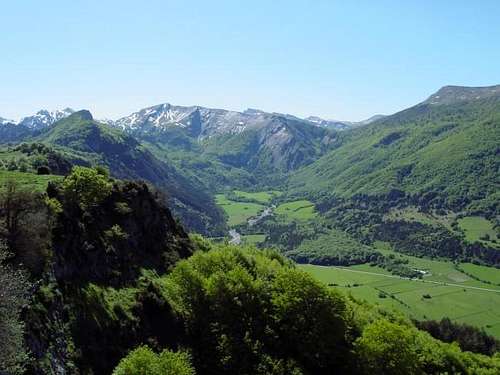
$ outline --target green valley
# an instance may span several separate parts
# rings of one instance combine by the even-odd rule
[[[381,332],[420,338],[411,350],[443,353],[438,362],[424,355],[412,361],[422,368],[459,369],[464,373],[475,366],[495,374],[500,365],[494,355],[500,349],[500,261],[497,177],[498,165],[496,141],[500,102],[497,94],[463,102],[425,103],[342,132],[321,129],[306,120],[252,110],[235,112],[197,107],[154,106],[108,125],[95,121],[88,111],[73,112],[41,130],[13,132],[8,124],[9,139],[0,147],[0,264],[10,281],[28,275],[27,282],[38,282],[24,316],[19,304],[12,304],[12,333],[17,338],[18,358],[25,358],[27,348],[35,353],[29,368],[41,374],[62,363],[85,369],[88,373],[127,373],[144,361],[186,372],[216,373],[315,374],[340,366],[360,374],[371,373],[374,367],[366,366],[366,345],[380,346]],[[307,331],[309,343],[323,342],[326,352],[308,354],[302,343]],[[285,349],[276,350],[292,331],[298,334]],[[65,337],[61,348],[55,350],[51,343],[58,337]],[[344,353],[345,365],[331,355],[332,351]],[[455,363],[442,362],[442,358],[461,358]],[[24,289],[11,296],[20,301]],[[22,345],[21,331],[30,340]],[[292,323],[289,315],[300,314]]]
[[[500,375],[500,1],[494,1],[193,1],[3,1],[0,16],[0,375]]]
[[[300,267],[328,285],[342,290],[356,297],[403,313],[412,318],[420,320],[432,319],[437,320],[447,317],[456,322],[466,323],[483,328],[488,333],[500,338],[500,316],[497,307],[500,302],[500,288],[485,284],[472,284],[454,274],[450,265],[450,273],[441,273],[432,280],[425,277],[421,280],[417,279],[410,280],[384,273],[379,269],[371,267],[331,267],[308,265],[301,265]]]

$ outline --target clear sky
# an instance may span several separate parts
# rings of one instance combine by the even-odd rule
[[[344,120],[360,120],[377,113],[389,114],[419,102],[445,84],[476,86],[500,84],[500,0],[463,1],[459,0],[351,1],[292,0],[172,1],[85,0],[45,1],[3,0],[0,11],[0,117],[17,119],[43,108],[54,109],[66,107],[90,109],[96,117],[118,118],[144,107],[165,102],[182,105],[197,105],[238,110],[254,108],[303,116],[312,115]]]

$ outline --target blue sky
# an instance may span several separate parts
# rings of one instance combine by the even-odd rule
[[[279,1],[149,1],[105,0],[28,1],[2,1],[0,16],[0,116],[17,119],[43,108],[53,109],[67,107],[90,109],[96,117],[117,118],[144,107],[165,102],[182,105],[199,105],[241,110],[249,107],[304,116],[313,115],[344,120],[360,120],[377,113],[392,113],[421,101],[441,86],[449,84],[477,86],[500,84],[500,1],[421,1]]]

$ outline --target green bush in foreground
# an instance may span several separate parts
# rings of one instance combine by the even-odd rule
[[[274,252],[220,245],[208,252],[198,252],[187,260],[179,262],[171,274],[166,277],[166,293],[168,301],[186,328],[186,341],[193,352],[193,361],[199,373],[236,374],[289,374],[309,373],[320,374],[334,367],[340,370],[349,357],[349,344],[345,341],[349,325],[346,310],[346,299],[337,292],[328,289],[307,274],[294,268],[292,264]]]
[[[165,350],[158,354],[154,353],[148,346],[142,346],[132,351],[123,359],[120,362],[113,372],[113,375],[195,375],[195,371],[190,362],[190,356],[184,352],[176,352]]]
[[[355,341],[355,351],[362,369],[363,373],[375,375],[393,375],[405,374],[409,375],[430,374],[500,374],[499,356],[492,357],[466,352],[461,352],[457,344],[447,344],[434,339],[428,334],[411,327],[389,322],[383,319],[379,319],[370,324],[365,328],[361,337]]]
[[[171,342],[163,345],[157,340],[154,348],[186,348],[190,354],[167,351],[157,354],[147,347],[141,347],[133,351],[120,362],[114,373],[118,375],[194,374],[205,375],[215,374],[262,375],[329,375],[334,373],[349,374],[386,375],[463,374],[500,375],[500,355],[489,356],[461,351],[457,343],[449,344],[435,339],[429,334],[416,328],[409,320],[395,314],[345,296],[338,291],[328,288],[297,268],[292,263],[273,251],[219,244],[215,245],[193,236],[198,251],[188,259],[178,262],[171,272],[164,276],[152,275],[156,282],[147,288],[156,291],[157,298],[168,305],[173,315],[163,315],[162,324],[170,323],[179,329]],[[119,296],[107,293],[107,301],[112,302],[126,295],[130,298],[130,314],[134,313],[136,293],[126,294],[124,289]]]

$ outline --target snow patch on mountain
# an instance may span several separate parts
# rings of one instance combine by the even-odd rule
[[[49,111],[47,110],[42,110],[38,111],[35,115],[31,116],[25,117],[19,122],[19,125],[25,126],[31,129],[36,130],[43,129],[68,116],[75,112],[72,108],[66,108],[62,110]]]
[[[176,106],[166,103],[146,108],[118,120],[114,123],[117,127],[130,132],[146,132],[154,130],[162,130],[172,127],[177,127],[189,129],[192,134],[201,139],[223,134],[238,134],[251,127],[256,127],[263,126],[275,115],[256,110],[249,110],[241,112],[195,106],[186,107],[182,106]]]
[[[0,125],[15,124],[15,121],[7,119],[0,117]]]

